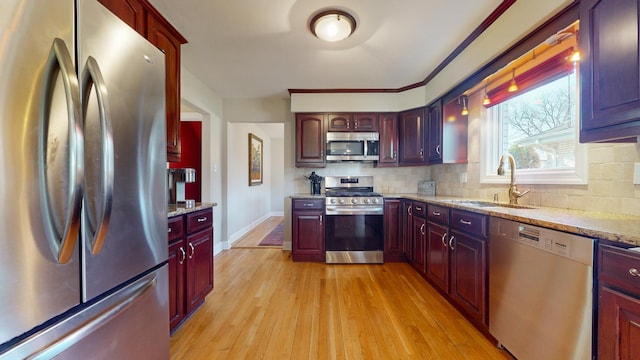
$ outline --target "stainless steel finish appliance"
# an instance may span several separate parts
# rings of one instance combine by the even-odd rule
[[[379,133],[375,132],[327,132],[326,139],[326,161],[332,162],[347,161],[375,161],[379,160]]]
[[[549,360],[592,359],[593,268],[594,240],[587,238],[503,219],[490,218],[489,266],[489,331],[503,347],[520,360],[544,359]]]
[[[168,307],[165,114],[164,91],[164,54],[94,0],[4,0],[0,17],[0,118],[0,171],[5,175],[0,183],[0,192],[5,200],[0,207],[0,311],[0,359],[35,358],[168,358]]]
[[[174,169],[167,169],[167,176],[169,189],[169,204],[175,205],[179,205],[187,207],[195,207],[195,200],[191,199],[185,199],[185,183],[192,183],[196,181],[196,171],[192,168],[176,168]]]
[[[325,190],[326,200],[325,241],[326,263],[383,263],[383,251],[384,247],[383,234],[383,197],[373,191],[373,176],[344,176],[342,177],[325,177]]]

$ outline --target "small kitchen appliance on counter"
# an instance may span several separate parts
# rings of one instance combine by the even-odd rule
[[[326,263],[384,263],[383,252],[384,248],[383,233],[383,215],[384,211],[382,195],[373,192],[373,176],[343,176],[339,177],[325,177],[325,184],[326,205],[325,210],[326,219],[325,226],[325,245]]]
[[[309,177],[306,176],[304,177],[310,181],[311,189],[311,194],[314,195],[320,195],[321,193],[321,183],[323,179],[323,177],[316,174],[315,171],[312,171]]]
[[[192,168],[178,168],[174,169],[168,169],[167,171],[169,191],[168,202],[169,204],[179,206],[184,206],[188,208],[195,206],[195,200],[191,199],[185,199],[185,183],[192,183],[196,181],[196,171]]]

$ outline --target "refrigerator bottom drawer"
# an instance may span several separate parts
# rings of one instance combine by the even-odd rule
[[[169,359],[168,286],[168,265],[163,266],[85,309],[37,333],[0,355],[0,359],[30,358],[37,359],[139,359],[143,358],[162,359]]]

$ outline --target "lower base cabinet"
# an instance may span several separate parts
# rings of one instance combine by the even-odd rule
[[[598,297],[598,359],[640,360],[640,254],[624,249],[600,244],[598,251],[598,278],[599,282]]]
[[[213,261],[213,239],[212,208],[170,218],[168,223],[169,227],[169,288],[170,326],[171,332],[178,326],[197,308],[203,303],[205,298],[213,289],[214,284]]]
[[[293,261],[300,261],[321,262],[325,262],[325,249],[324,238],[325,236],[324,223],[325,204],[324,199],[292,199],[292,257]]]
[[[427,209],[428,226],[426,244],[426,278],[443,293],[471,320],[478,326],[483,327],[488,326],[487,295],[487,259],[488,217],[484,215],[466,211],[428,204]]]

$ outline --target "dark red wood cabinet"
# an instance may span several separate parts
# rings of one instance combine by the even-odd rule
[[[427,269],[426,274],[428,279],[445,293],[449,293],[449,249],[448,242],[450,238],[449,223],[448,217],[449,209],[445,207],[429,204],[427,206],[427,215],[428,221],[427,228]]]
[[[487,273],[487,257],[488,217],[481,214],[429,204],[427,207],[428,227],[427,245],[426,276],[431,283],[448,296],[459,309],[478,326],[488,326],[487,297],[488,278]]]
[[[402,212],[401,216],[402,220],[402,230],[403,252],[405,256],[406,261],[411,263],[413,258],[413,214],[412,216],[413,201],[404,199],[402,202]]]
[[[146,0],[98,0],[108,9],[165,53],[165,64],[166,70],[165,74],[167,145],[167,160],[171,162],[180,161],[181,151],[180,130],[180,46],[188,41]]]
[[[427,143],[428,153],[428,160],[430,164],[435,164],[442,163],[443,157],[443,132],[442,109],[441,100],[439,100],[428,107],[426,116],[428,125],[428,139]]]
[[[170,329],[173,330],[184,321],[188,315],[198,308],[204,301],[206,296],[212,291],[214,286],[213,251],[213,237],[212,208],[170,218],[169,222],[169,285]]]
[[[398,199],[384,199],[384,262],[404,262],[405,260],[403,248],[402,233],[402,202]]]
[[[383,113],[379,115],[379,155],[378,166],[397,166],[398,162],[398,147],[399,143],[398,136],[398,117],[397,113]]]
[[[296,167],[326,167],[325,150],[326,146],[325,135],[325,114],[316,114],[298,113],[296,116]]]
[[[424,115],[424,108],[420,108],[400,112],[399,117],[399,165],[415,165],[426,164],[425,145],[426,133]]]
[[[334,132],[348,132],[353,131],[353,115],[350,113],[330,113],[326,115],[327,117],[327,131]]]
[[[412,218],[413,226],[412,233],[413,237],[412,242],[413,246],[412,253],[412,259],[411,264],[420,274],[425,275],[426,273],[426,238],[427,234],[426,219],[426,203],[414,201],[412,205]]]
[[[640,135],[640,58],[639,35],[640,23],[639,18],[640,4],[639,0],[581,0],[580,5],[580,35],[579,39],[581,56],[580,70],[581,96],[581,117],[580,142],[600,142],[620,140]]]
[[[323,197],[322,199],[292,199],[292,257],[293,261],[300,261],[325,262],[325,251],[324,238],[325,234],[324,225],[325,202]]]
[[[353,113],[353,131],[360,132],[379,132],[379,113],[371,113],[365,112],[363,113]]]
[[[327,131],[332,132],[378,132],[378,113],[370,112],[364,112],[362,113],[331,113],[327,114]]]
[[[598,279],[599,283],[598,294],[598,359],[618,359],[625,360],[640,359],[640,253],[617,247],[602,244],[598,245]]]

